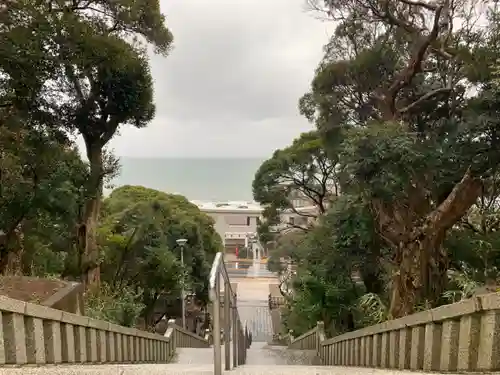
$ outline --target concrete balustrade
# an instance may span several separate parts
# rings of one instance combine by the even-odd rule
[[[317,349],[317,340],[318,326],[298,337],[294,339],[290,342],[289,347],[291,349],[308,350],[312,350]],[[323,324],[319,321],[319,325]],[[291,331],[290,334],[291,336]]]
[[[280,308],[281,306],[285,306],[286,302],[284,297],[282,296],[272,296],[270,293],[268,297],[268,301],[269,309],[271,310]]]
[[[175,338],[176,347],[181,348],[210,348],[210,343],[208,337],[201,337],[193,333],[186,330],[179,326],[175,325],[173,320],[169,322],[169,328],[175,328],[173,331]]]
[[[157,363],[168,362],[175,352],[177,339],[181,345],[208,345],[208,341],[190,333],[175,325],[173,321],[169,321],[169,328],[164,336],[117,325],[83,316],[65,312],[47,307],[0,296],[0,365],[6,365],[78,363],[131,363],[152,362]]]
[[[317,349],[324,365],[356,366],[406,370],[449,372],[490,372],[500,370],[500,294],[492,293],[436,308],[393,320],[328,339],[324,335],[323,323],[319,323],[314,329],[291,341],[290,347],[308,349]]]

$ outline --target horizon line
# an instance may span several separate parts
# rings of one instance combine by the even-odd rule
[[[120,155],[116,155],[117,157],[122,158],[148,159],[265,159],[269,157],[263,156],[215,156],[217,157],[209,156],[138,156]]]

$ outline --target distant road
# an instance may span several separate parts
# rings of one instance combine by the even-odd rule
[[[269,271],[266,263],[258,260],[248,260],[236,260],[226,261],[226,265],[228,273],[231,278],[240,278],[244,277],[253,278],[274,278],[277,276]]]

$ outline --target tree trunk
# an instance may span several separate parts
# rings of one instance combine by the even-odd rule
[[[0,235],[0,274],[11,275],[23,275],[23,264],[22,260],[24,252],[24,235],[22,231],[22,223],[20,222],[19,224],[7,233]]]
[[[446,252],[441,245],[444,238],[444,233],[431,232],[433,233],[424,234],[420,237],[406,243],[401,243],[399,248],[396,251],[396,263],[400,265],[393,276],[392,285],[392,293],[391,304],[389,313],[392,318],[396,318],[408,315],[413,313],[420,308],[428,309],[437,306],[446,287],[447,277],[448,261]]]
[[[392,282],[392,295],[390,309],[392,319],[411,314],[418,308],[430,308],[437,305],[445,289],[447,279],[448,261],[446,252],[443,248],[443,241],[447,232],[469,209],[476,201],[481,191],[481,180],[473,176],[470,168],[464,175],[462,179],[442,203],[423,218],[419,215],[415,215],[411,221],[393,222],[391,226],[387,227],[387,220],[379,224],[381,230],[389,240],[395,252],[395,271]],[[392,216],[408,218],[413,216],[405,212],[399,212],[393,207]],[[380,217],[388,217],[387,213]]]
[[[78,232],[78,244],[82,274],[82,281],[87,289],[93,285],[98,285],[100,281],[99,252],[97,245],[96,233],[101,202],[103,186],[103,169],[102,146],[93,144],[87,144],[87,154],[90,164],[90,174],[86,192],[83,216]]]
[[[380,266],[376,263],[374,264],[370,264],[362,265],[360,273],[361,273],[361,277],[365,286],[367,293],[373,293],[381,296],[384,292],[384,282],[382,278],[382,272]]]
[[[365,286],[367,293],[373,293],[379,295],[383,295],[385,287],[385,283],[383,279],[383,271],[381,261],[381,253],[380,249],[381,247],[379,243],[373,243],[369,248],[365,249],[365,253],[367,254],[367,258],[365,260],[359,267],[359,272]]]
[[[7,234],[8,233],[0,232],[0,274],[4,274],[6,268],[8,263],[9,242],[9,238]]]
[[[24,236],[22,223],[20,223],[14,232],[15,239],[15,243],[16,247],[9,252],[8,257],[8,263],[7,267],[6,274],[10,275],[19,276],[23,275],[23,267],[24,245]]]
[[[142,312],[142,316],[144,319],[145,324],[147,328],[154,328],[156,323],[155,318],[155,312],[159,295],[157,292],[152,295],[143,295],[143,299],[144,309]]]

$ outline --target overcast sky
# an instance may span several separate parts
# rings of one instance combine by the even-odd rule
[[[322,48],[332,31],[332,25],[318,20],[310,13],[305,12],[304,0],[161,0],[162,10],[167,17],[167,23],[174,35],[174,48],[168,57],[151,56],[151,64],[155,87],[156,117],[146,129],[123,128],[110,145],[118,156],[151,157],[267,157],[276,149],[288,145],[298,134],[313,128],[298,112],[297,103],[300,96],[307,91],[315,69],[322,55]]]

